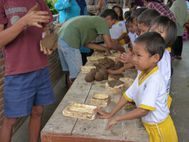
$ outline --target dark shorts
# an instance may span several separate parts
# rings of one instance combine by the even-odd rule
[[[48,67],[40,70],[28,73],[23,74],[6,76],[4,82],[4,112],[6,117],[13,118],[26,116],[30,114],[33,106],[42,105],[47,105],[51,104],[55,102],[55,98],[51,84]]]

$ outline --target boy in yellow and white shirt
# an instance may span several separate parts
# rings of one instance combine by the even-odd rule
[[[167,99],[168,97],[166,91],[166,84],[164,79],[162,75],[158,69],[157,62],[162,58],[164,50],[166,46],[165,42],[161,35],[155,32],[148,32],[138,37],[135,41],[133,47],[133,54],[134,52],[133,62],[136,68],[139,72],[137,77],[134,82],[128,90],[123,95],[113,110],[109,113],[103,111],[99,109],[98,112],[101,118],[106,118],[110,119],[107,126],[109,128],[121,121],[134,119],[138,118],[142,118],[142,121],[148,133],[149,137],[149,142],[178,142],[178,139],[174,124],[169,114],[169,109],[167,105]],[[131,101],[135,101],[137,108],[123,115],[114,116],[126,103]]]

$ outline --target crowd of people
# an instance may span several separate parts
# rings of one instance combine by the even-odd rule
[[[131,0],[127,1],[89,0],[58,0],[55,4],[55,8],[59,13],[59,21],[62,25],[59,31],[58,40],[58,51],[62,69],[66,75],[66,83],[69,88],[76,78],[80,71],[82,65],[86,63],[86,57],[91,55],[94,50],[104,51],[108,53],[111,50],[118,50],[122,52],[118,60],[124,63],[123,67],[117,70],[108,70],[108,74],[119,74],[130,68],[135,68],[138,74],[133,84],[125,91],[116,105],[111,112],[106,112],[100,109],[96,110],[102,119],[109,119],[107,126],[109,129],[114,125],[122,121],[130,120],[138,118],[141,118],[144,126],[149,136],[149,142],[178,142],[177,133],[173,122],[170,115],[171,98],[170,91],[173,69],[171,65],[174,59],[182,59],[182,51],[184,26],[188,24],[189,16],[187,9],[187,5],[185,0],[180,0],[170,1],[170,7],[159,0]],[[4,99],[4,118],[0,134],[0,142],[10,142],[12,135],[12,129],[18,118],[26,116],[30,116],[29,129],[29,142],[37,142],[39,137],[42,114],[45,106],[54,103],[55,99],[52,88],[49,75],[47,55],[54,52],[44,47],[40,47],[40,40],[42,39],[43,29],[52,19],[51,12],[43,0],[31,0],[24,2],[20,0],[15,1],[11,0],[0,0],[0,47],[4,49],[5,64]],[[135,109],[123,115],[115,115],[127,102],[134,102],[136,106]],[[99,35],[105,44],[99,44],[95,42]],[[123,3],[130,9],[123,13]],[[129,49],[125,52],[125,46]]]

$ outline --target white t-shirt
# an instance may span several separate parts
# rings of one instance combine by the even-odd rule
[[[131,42],[134,43],[135,39],[139,36],[135,33],[129,32],[128,35],[130,39]]]
[[[118,22],[113,25],[112,26],[110,30],[110,34],[112,39],[117,39],[124,33],[126,33],[126,30],[125,21],[120,21]]]
[[[137,107],[142,108],[148,110],[150,110],[148,114],[146,116],[142,117],[142,121],[148,123],[152,123],[152,124],[161,122],[165,119],[166,119],[169,114],[169,110],[167,104],[168,95],[166,93],[166,87],[165,82],[161,74],[158,69],[158,67],[155,67],[151,72],[142,79],[140,79],[140,75],[143,73],[139,73],[133,84],[128,88],[124,95],[127,100],[129,101],[133,101],[135,102]]]
[[[165,81],[167,88],[166,87],[167,93],[168,95],[170,91],[171,74],[171,58],[170,54],[168,50],[165,50],[162,58],[158,63],[158,66],[159,70],[161,73]]]

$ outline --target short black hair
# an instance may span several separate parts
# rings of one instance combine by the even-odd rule
[[[164,51],[166,47],[166,44],[164,40],[160,34],[156,32],[147,32],[143,34],[138,37],[134,42],[135,43],[144,43],[145,45],[145,47],[148,53],[153,56],[153,55],[158,54],[160,57],[159,61],[162,58]]]
[[[131,16],[131,11],[125,11],[124,16],[125,20],[127,21]]]
[[[145,24],[146,26],[150,26],[152,20],[159,16],[160,14],[160,13],[153,9],[147,9],[141,13],[137,18],[137,22],[140,24]]]
[[[132,17],[128,17],[127,22],[126,20],[126,24],[131,23],[133,23],[133,18]]]
[[[116,7],[117,8],[120,10],[120,14],[122,15],[118,16],[117,14],[118,18],[119,21],[125,20],[123,18],[123,11],[121,7],[117,5],[115,5],[112,7],[113,11]]]
[[[131,16],[133,18],[137,18],[141,13],[147,9],[148,8],[142,7],[140,8],[138,8],[132,11]]]
[[[170,45],[174,43],[176,39],[177,32],[177,28],[176,23],[172,21],[172,20],[165,16],[160,16],[156,17],[151,23],[151,26],[156,25],[159,27],[160,27],[164,30],[162,31],[166,31],[167,33],[167,39],[166,37],[165,41],[167,45],[171,44]]]
[[[105,18],[109,16],[114,20],[117,20],[118,19],[118,15],[116,13],[113,9],[106,9],[99,15],[104,18]]]

